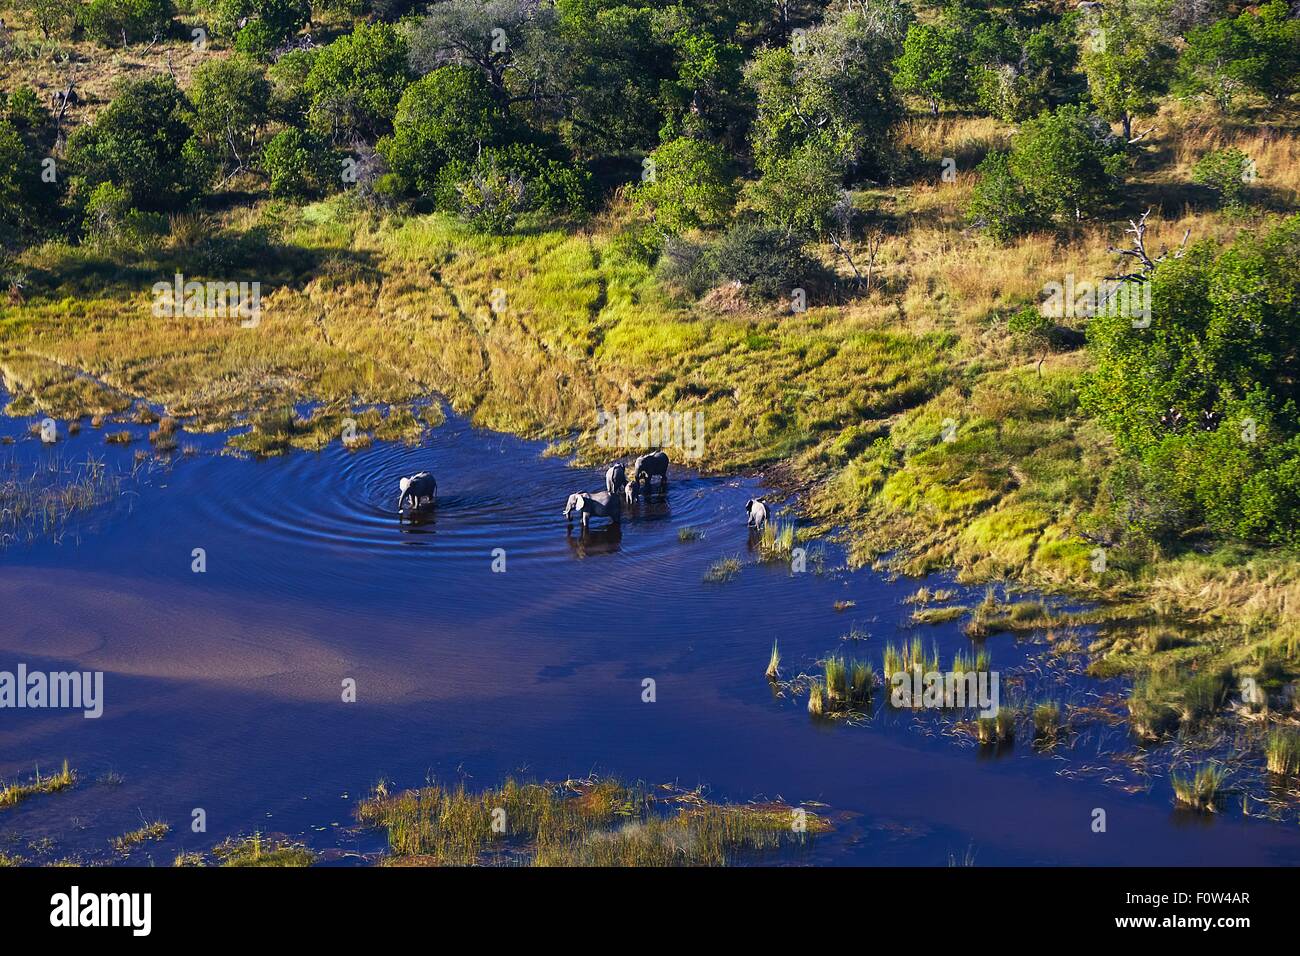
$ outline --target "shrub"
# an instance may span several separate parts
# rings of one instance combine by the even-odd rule
[[[1253,165],[1249,157],[1238,148],[1230,147],[1209,152],[1199,160],[1193,169],[1192,176],[1194,181],[1206,186],[1215,192],[1225,206],[1237,208],[1244,204],[1247,183],[1251,177]]]
[[[799,240],[778,230],[760,224],[740,223],[726,231],[710,251],[714,271],[719,278],[741,283],[750,299],[767,300],[789,297],[794,288],[811,286],[825,280],[826,268],[805,253]]]
[[[655,149],[648,158],[653,174],[635,192],[637,203],[652,211],[657,224],[669,233],[678,234],[691,229],[716,227],[725,223],[735,199],[736,190],[726,151],[717,145],[688,137],[679,137]]]
[[[1005,242],[1042,224],[1043,220],[1023,185],[1011,170],[1008,153],[996,151],[989,154],[977,168],[978,177],[967,212],[969,221],[999,242]]]

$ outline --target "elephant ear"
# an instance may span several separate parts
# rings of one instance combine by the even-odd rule
[[[747,513],[752,512],[753,509],[756,503],[755,500],[751,499],[746,502],[745,509]]]
[[[573,498],[573,505],[574,509],[580,511],[584,509],[585,503],[585,497],[582,495],[575,495]]]
[[[411,480],[409,477],[402,477],[399,482],[399,486],[400,490],[404,493],[408,490]]]

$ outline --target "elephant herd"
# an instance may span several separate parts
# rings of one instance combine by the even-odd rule
[[[659,478],[661,495],[667,492],[669,459],[664,451],[659,450],[637,457],[633,463],[630,480],[623,462],[613,463],[605,473],[605,491],[577,492],[569,496],[563,514],[570,525],[576,513],[580,519],[585,530],[591,518],[609,518],[612,524],[619,524],[624,504],[631,506],[640,498],[649,496],[654,478]],[[423,471],[400,479],[398,507],[399,516],[409,500],[413,513],[436,503],[437,483],[431,472]],[[750,528],[761,529],[770,518],[770,507],[760,499],[751,499],[745,505]]]

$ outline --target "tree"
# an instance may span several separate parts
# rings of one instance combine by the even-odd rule
[[[315,54],[303,88],[310,98],[309,119],[313,127],[336,142],[349,137],[373,138],[388,131],[399,101],[411,78],[405,39],[392,25],[382,23],[360,25],[353,33],[342,36]]]
[[[486,78],[476,69],[461,65],[447,65],[435,70],[408,86],[397,106],[393,134],[380,140],[378,148],[407,191],[431,195],[439,172],[447,162],[458,160],[470,163],[486,146],[506,140],[510,126],[508,116],[495,98]]]
[[[192,107],[170,76],[156,76],[145,79],[120,81],[108,106],[90,123],[78,129],[69,139],[67,157],[76,177],[90,188],[109,181],[126,191],[132,207],[152,211],[166,211],[184,206],[198,196],[212,175],[211,163],[191,124]]]
[[[1178,91],[1184,95],[1209,94],[1224,111],[1231,110],[1242,92],[1255,92],[1277,103],[1300,88],[1300,20],[1290,18],[1285,2],[1274,0],[1253,11],[1247,10],[1235,18],[1221,20],[1191,31],[1179,62]]]
[[[263,153],[263,166],[270,180],[271,194],[278,198],[306,199],[314,197],[324,191],[329,180],[331,155],[328,145],[317,140],[311,133],[295,128],[288,128],[277,133],[267,144]]]
[[[776,226],[786,233],[810,239],[821,236],[831,223],[833,210],[842,193],[842,174],[832,147],[820,138],[812,138],[786,157],[770,159],[762,177],[749,187],[750,200],[768,223]]]
[[[829,14],[826,21],[803,36],[803,51],[797,55],[791,48],[769,48],[759,52],[746,68],[745,79],[757,98],[756,115],[751,134],[755,163],[764,172],[815,139],[846,177],[887,175],[892,163],[892,128],[903,112],[890,81],[886,54],[891,47],[890,37],[875,31],[869,19],[855,12]]]
[[[1167,89],[1175,52],[1160,36],[1157,25],[1150,17],[1141,17],[1130,11],[1129,0],[1115,0],[1102,7],[1097,19],[1081,43],[1082,63],[1092,101],[1100,115],[1113,122],[1121,122],[1125,141],[1133,140],[1133,118],[1154,112],[1158,96]]]
[[[28,20],[39,29],[43,37],[47,40],[70,35],[75,24],[80,7],[80,0],[13,0],[14,9],[24,13]]]
[[[949,27],[912,23],[902,44],[902,51],[895,63],[894,83],[901,92],[922,97],[929,102],[932,114],[938,115],[940,102],[957,104],[967,100],[971,86],[968,75],[968,65],[960,49],[960,34]]]
[[[41,178],[41,156],[32,146],[31,142],[9,119],[0,119],[0,248],[13,249],[34,238],[49,224],[58,201],[58,186]]]
[[[1300,362],[1300,313],[1293,306],[1300,298],[1300,217],[1293,217],[1259,238],[1245,233],[1220,255],[1209,241],[1194,247],[1183,256],[1150,262],[1143,274],[1151,284],[1151,323],[1135,329],[1129,316],[1103,313],[1093,318],[1086,334],[1096,362],[1080,393],[1082,406],[1113,434],[1121,451],[1161,483],[1161,493],[1181,501],[1193,521],[1203,521],[1223,534],[1295,545],[1300,527]]]
[[[91,37],[107,45],[120,42],[124,46],[130,43],[144,41],[164,36],[170,31],[175,10],[172,0],[92,0],[79,11],[79,19]]]
[[[636,190],[636,203],[653,211],[656,223],[669,233],[676,234],[695,228],[712,228],[724,224],[735,199],[736,189],[727,154],[716,145],[687,137],[680,137],[662,145],[649,155],[653,175]]]
[[[271,86],[257,65],[240,56],[203,63],[194,71],[189,96],[194,108],[194,124],[196,132],[209,144],[229,154],[238,169],[244,166],[244,157],[252,151],[257,131],[265,120]]]
[[[214,24],[219,34],[234,38],[236,49],[252,56],[263,58],[309,22],[311,15],[310,0],[219,0],[216,7]]]

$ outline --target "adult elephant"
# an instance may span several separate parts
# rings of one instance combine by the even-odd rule
[[[656,476],[661,479],[661,491],[667,491],[667,482],[669,459],[664,451],[659,450],[638,457],[635,461],[633,468],[633,480],[639,482],[645,479],[646,485],[646,492],[649,494],[651,479]]]
[[[605,477],[606,491],[612,495],[616,496],[622,493],[624,488],[628,483],[625,467],[622,462],[615,462],[607,471]]]
[[[437,484],[435,479],[430,472],[420,472],[413,475],[401,478],[399,482],[399,495],[398,508],[399,514],[403,509],[407,500],[411,501],[412,510],[420,509],[422,501],[426,499],[430,505],[436,502]]]
[[[607,492],[581,492],[570,495],[563,513],[566,521],[571,523],[573,514],[578,513],[584,530],[588,527],[589,519],[595,517],[608,517],[613,525],[619,523],[621,516],[621,500],[618,495]]]

